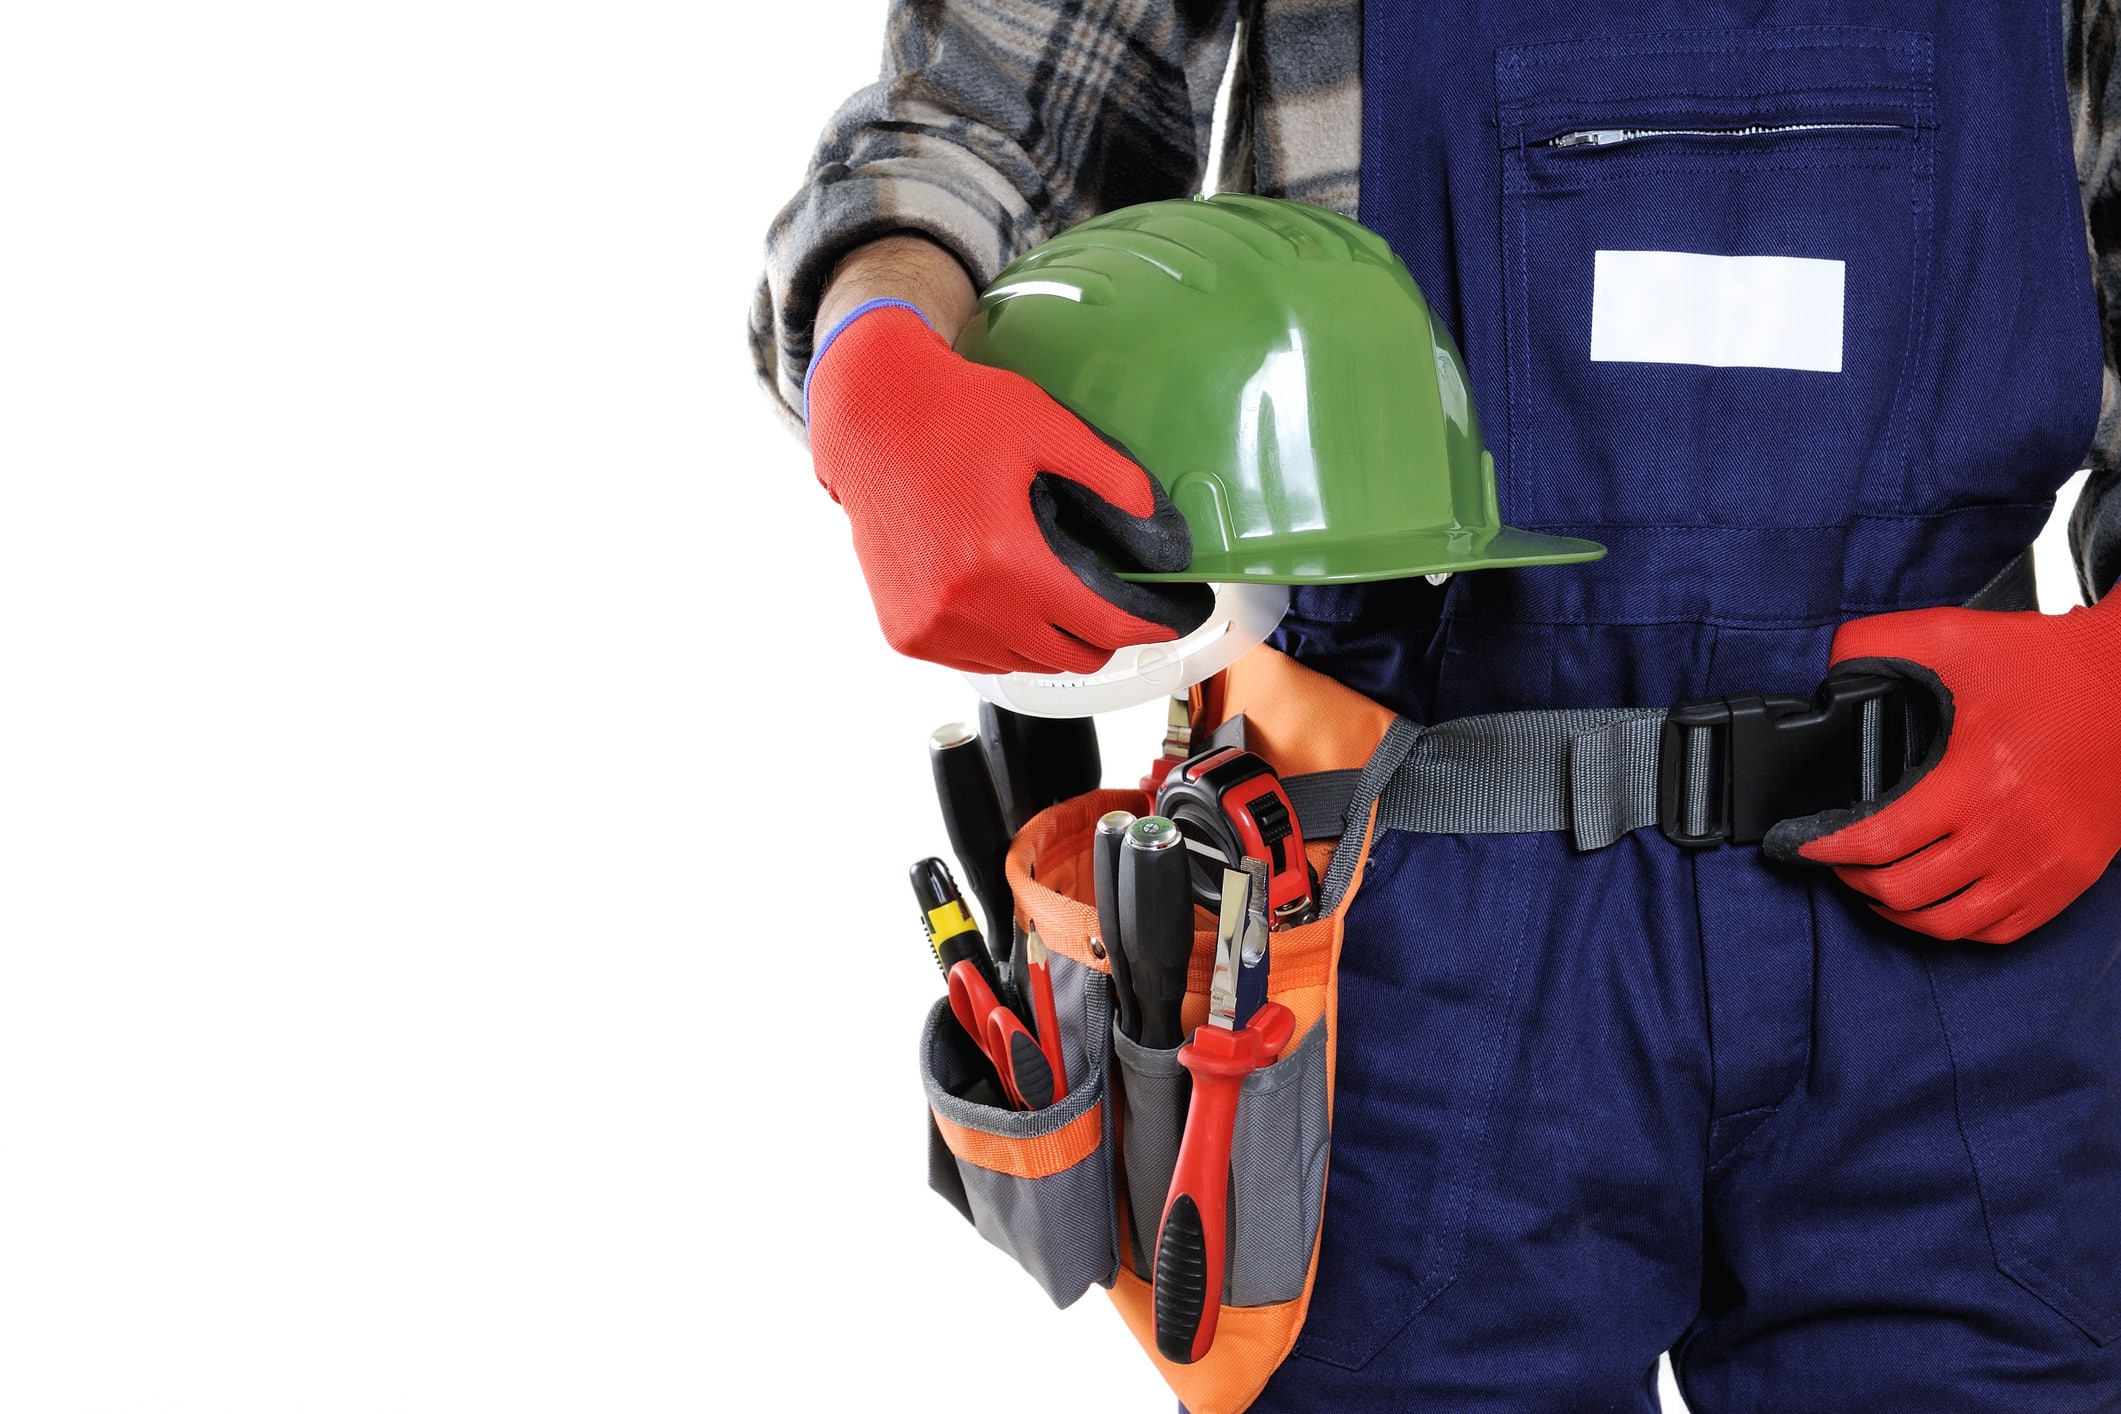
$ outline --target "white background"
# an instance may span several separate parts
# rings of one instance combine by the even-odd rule
[[[751,383],[742,332],[762,235],[831,106],[875,71],[880,0],[795,5],[426,3],[349,6],[82,4],[14,7],[0,42],[0,1139],[0,1409],[46,1411],[625,1410],[870,1407],[887,1396],[945,1409],[1164,1409],[1167,1397],[1099,1295],[1060,1315],[925,1189],[914,1031],[937,987],[902,871],[941,845],[923,737],[972,703],[951,674],[891,657],[876,634],[839,515]],[[1135,775],[1160,736],[1156,708],[1105,723],[1111,777]]]

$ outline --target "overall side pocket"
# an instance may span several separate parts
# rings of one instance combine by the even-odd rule
[[[1367,882],[1350,907],[1339,970],[1332,1173],[1326,1196],[1316,1287],[1297,1353],[1345,1369],[1362,1369],[1459,1276],[1479,1177],[1489,1153],[1489,1124],[1501,1057],[1518,1022],[1517,974],[1538,875],[1529,868],[1539,835],[1455,836],[1387,832],[1371,846]]]
[[[1070,1074],[1066,1097],[1044,1110],[1018,1111],[982,1101],[994,1099],[981,1058],[942,1000],[931,1011],[921,1039],[922,1077],[935,1133],[948,1155],[931,1155],[931,1185],[969,1217],[983,1238],[1007,1253],[1035,1279],[1058,1307],[1073,1304],[1092,1284],[1111,1286],[1119,1266],[1111,1107],[1105,1103],[1108,1080],[1106,1037],[1110,1018],[1109,984],[1102,974],[1090,974],[1082,990],[1082,1075]]]
[[[2121,938],[2112,922],[2121,906],[2121,868],[2114,870],[2053,921],[2009,946],[1923,943],[1932,989],[1948,1043],[1962,1135],[1976,1178],[1997,1267],[2101,1345],[2121,1338]]]

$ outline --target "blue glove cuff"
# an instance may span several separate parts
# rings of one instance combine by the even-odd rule
[[[854,321],[864,315],[880,308],[901,308],[911,311],[933,330],[932,325],[921,310],[910,302],[893,298],[875,298],[861,303],[837,321],[820,342],[806,371],[803,386],[803,419],[807,427],[810,418],[809,407],[810,386],[823,359],[840,334]]]

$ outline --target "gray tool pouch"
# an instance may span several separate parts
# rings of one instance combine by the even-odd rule
[[[1292,1300],[1303,1293],[1321,1217],[1329,1147],[1325,1027],[1317,1023],[1276,1063],[1249,1076],[1244,1083],[1233,1134],[1224,1303],[1233,1306],[1264,1306]],[[1122,1153],[1130,1220],[1132,1268],[1145,1278],[1184,1130],[1191,1080],[1174,1050],[1146,1050],[1115,1031],[1112,1044],[1119,1073]]]
[[[1067,1040],[1069,1067],[1067,1095],[1046,1110],[1020,1111],[985,1101],[998,1100],[978,1054],[942,1000],[931,1012],[921,1040],[922,1076],[932,1117],[931,1186],[966,1214],[985,1239],[1008,1254],[1037,1280],[1057,1306],[1067,1307],[1093,1284],[1111,1286],[1119,1267],[1112,1108],[1105,1103],[1108,1086],[1109,981],[1101,974],[1056,957],[1051,964],[1064,1032],[1078,1019],[1082,1030]]]

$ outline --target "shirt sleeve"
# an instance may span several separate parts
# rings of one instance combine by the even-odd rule
[[[2073,123],[2076,161],[2084,203],[2104,338],[2106,367],[2100,414],[2089,462],[2090,476],[2072,518],[2070,540],[2085,597],[2094,602],[2121,581],[2121,374],[2117,374],[2117,354],[2121,354],[2121,71],[2115,65],[2117,26],[2121,26],[2121,0],[2066,0],[2067,83]]]
[[[804,185],[773,222],[766,243],[766,268],[750,312],[750,342],[759,378],[797,429],[817,307],[834,264],[854,246],[897,231],[922,233],[953,252],[978,286],[990,282],[1017,253],[1083,218],[1123,205],[1190,194],[1198,187],[1208,152],[1216,99],[1233,41],[1238,0],[891,0],[882,75],[839,107],[819,139]]]

